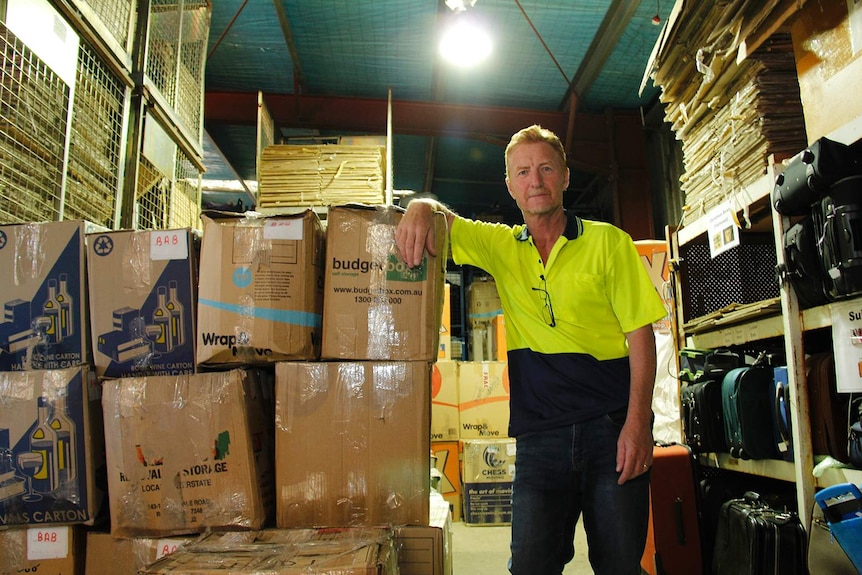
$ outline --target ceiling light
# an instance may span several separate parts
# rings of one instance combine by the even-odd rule
[[[491,36],[471,18],[466,13],[457,16],[445,30],[440,40],[439,49],[440,55],[447,61],[460,67],[471,67],[483,61],[490,55],[492,48]]]
[[[458,0],[445,0],[445,5],[450,9],[455,12],[461,12],[466,11],[468,6],[473,7],[477,0]]]

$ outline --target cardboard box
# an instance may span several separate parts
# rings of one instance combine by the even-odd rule
[[[231,371],[178,376],[158,376],[106,380],[103,385],[108,476],[111,517],[111,533],[116,537],[155,537],[195,533],[211,529],[261,529],[273,513],[272,398],[262,370],[236,369]]]
[[[442,309],[446,258],[426,256],[421,266],[411,269],[400,260],[393,235],[404,211],[399,208],[379,206],[331,207],[327,220],[326,268],[322,357],[326,359],[354,360],[431,361],[437,359]],[[446,254],[447,234],[445,216],[438,214],[435,221],[438,254]]]
[[[468,309],[468,318],[471,325],[482,324],[488,323],[497,315],[503,313],[500,298],[496,286],[496,282],[491,278],[476,278],[469,284],[467,289]]]
[[[140,571],[140,575],[217,575],[221,574],[238,575],[333,575],[398,575],[397,555],[391,529],[369,529],[330,528],[320,529],[271,530],[234,533],[209,533],[194,543],[182,548]]]
[[[0,574],[5,575],[32,573],[51,575],[79,575],[83,574],[86,535],[82,526],[66,526],[54,527],[40,526],[40,527],[0,530]]]
[[[431,441],[431,451],[435,459],[435,466],[440,474],[440,482],[438,490],[449,505],[452,521],[461,521],[462,502],[461,497],[462,492],[460,472],[460,443],[456,441]]]
[[[395,541],[398,552],[399,575],[452,575],[451,538],[451,521],[446,502],[437,494],[432,493],[430,501],[432,511],[430,526],[399,526],[395,532]]]
[[[812,143],[821,137],[830,135],[845,124],[862,116],[862,100],[846,96],[862,91],[862,59],[858,50],[854,53],[852,35],[860,33],[851,27],[859,22],[858,13],[850,18],[847,2],[814,2],[802,7],[791,24],[791,32],[801,99],[805,118],[805,126],[808,142]],[[860,8],[856,6],[852,10],[857,13]],[[844,143],[853,143],[855,137]]]
[[[0,372],[0,456],[0,490],[0,526],[50,524],[94,524],[101,508],[106,494],[96,486],[96,471],[104,465],[99,386],[91,371],[82,366],[57,370],[38,370],[19,372]]]
[[[503,362],[483,361],[485,362],[460,362],[458,373],[458,381],[460,429],[460,439],[500,438],[508,436],[509,412],[509,384],[507,364]]]
[[[441,361],[457,359],[452,357],[451,344],[451,284],[445,282],[444,289],[444,297],[441,315],[440,332],[437,360]]]
[[[181,547],[195,541],[196,537],[181,537],[157,539],[145,538],[123,539],[115,538],[108,533],[94,532],[88,532],[86,539],[86,559],[84,575],[138,575],[138,570],[151,564]]]
[[[495,360],[504,362],[507,361],[507,348],[506,337],[505,318],[503,314],[499,314],[492,320],[491,325],[494,337]]]
[[[500,439],[472,440],[462,441],[462,483],[464,507],[463,514],[465,523],[476,524],[505,524],[511,522],[511,506],[512,486],[515,470],[515,439]]]
[[[672,325],[673,294],[669,279],[669,274],[667,244],[664,240],[638,240],[634,242],[646,270],[657,292],[661,298],[667,311],[666,316],[653,324],[654,330],[661,333],[669,333]]]
[[[0,302],[3,306],[3,317],[0,326],[0,371],[14,371],[28,369],[61,369],[85,364],[90,361],[87,310],[87,292],[84,243],[86,224],[81,221],[56,222],[0,226],[0,269],[4,270],[0,277]]]
[[[288,216],[237,215],[208,213],[202,216],[204,231],[201,253],[198,311],[197,359],[199,365],[220,365],[264,364],[291,359],[317,360],[320,352],[323,293],[323,264],[324,234],[321,222],[312,210]]]
[[[460,362],[452,361],[439,361],[432,365],[431,394],[431,441],[459,440],[460,419],[458,388],[458,368]]]
[[[134,375],[174,375],[195,373],[197,258],[191,229],[160,231],[112,231],[88,236],[87,262],[89,276],[95,280],[89,283],[91,328],[93,355],[97,376],[113,378]]]
[[[282,362],[276,365],[276,482],[278,527],[285,528],[319,526],[367,526],[383,524],[410,524],[427,525],[429,516],[430,468],[430,365],[425,362]]]

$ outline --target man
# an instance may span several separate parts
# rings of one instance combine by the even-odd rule
[[[577,521],[583,515],[591,565],[597,575],[637,574],[646,539],[649,501],[649,470],[653,452],[651,400],[656,368],[655,344],[652,324],[666,313],[629,236],[611,224],[584,220],[564,211],[562,196],[570,181],[563,144],[553,132],[534,125],[515,134],[506,149],[506,186],[523,214],[525,224],[512,227],[461,218],[439,202],[420,198],[410,203],[396,231],[396,241],[404,262],[413,267],[421,263],[425,248],[433,253],[432,213],[441,210],[447,217],[454,262],[479,267],[494,275],[506,319],[507,353],[511,390],[509,435],[517,440],[514,486],[510,570],[513,575],[559,575],[574,555],[574,534]]]

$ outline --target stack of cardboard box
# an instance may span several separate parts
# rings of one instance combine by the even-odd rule
[[[53,572],[72,573],[83,564],[82,544],[85,537],[84,527],[95,524],[103,508],[104,486],[97,479],[104,469],[99,388],[92,368],[88,328],[87,283],[84,239],[89,226],[83,222],[70,222],[0,225],[0,298],[4,313],[0,328],[0,527],[9,527],[0,531],[0,572],[23,572],[40,567]]]

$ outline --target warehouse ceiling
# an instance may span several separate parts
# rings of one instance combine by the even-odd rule
[[[552,128],[567,142],[589,116],[601,116],[611,109],[639,113],[656,103],[658,91],[650,82],[641,90],[645,67],[672,6],[671,0],[478,0],[464,12],[454,12],[441,0],[217,0],[213,1],[205,81],[205,177],[208,182],[238,180],[254,191],[257,110],[259,90],[277,125],[276,141],[294,143],[338,136],[386,135],[391,110],[393,189],[434,195],[465,215],[511,215],[514,205],[504,186],[503,148],[512,132],[535,122]],[[492,37],[493,52],[487,61],[467,71],[444,62],[438,54],[437,42],[443,28],[455,17],[482,20]],[[572,188],[593,186],[596,174],[607,170],[574,165]],[[224,201],[223,194],[208,192],[209,204]],[[204,189],[217,190],[219,186],[205,184]]]

